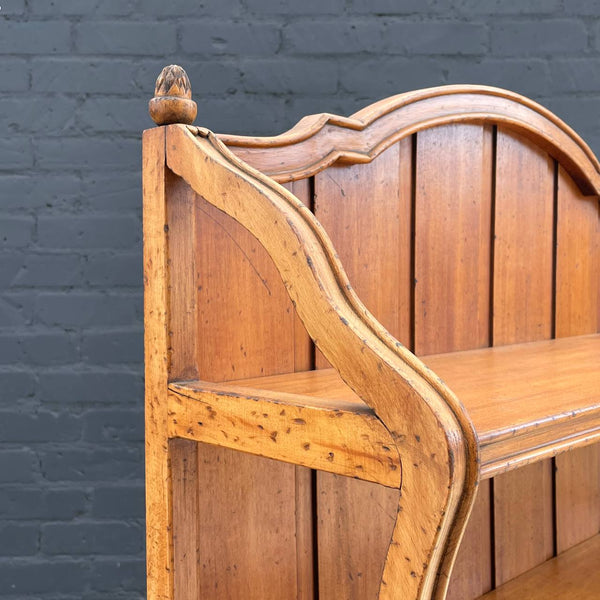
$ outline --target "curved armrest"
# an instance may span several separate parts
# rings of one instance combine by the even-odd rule
[[[402,463],[402,482],[398,517],[390,545],[380,591],[380,598],[443,598],[456,549],[472,504],[478,478],[478,443],[473,427],[461,403],[434,373],[389,334],[365,308],[352,289],[327,235],[310,211],[292,194],[233,155],[210,131],[172,124],[166,128],[166,161],[169,168],[187,182],[204,199],[233,218],[255,236],[268,252],[281,275],[291,299],[311,338],[350,388],[371,408],[395,442]]]

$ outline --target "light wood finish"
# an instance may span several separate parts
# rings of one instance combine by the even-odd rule
[[[600,194],[600,166],[597,159],[584,141],[569,127],[551,112],[533,101],[515,93],[493,87],[469,85],[451,85],[420,90],[394,96],[373,104],[347,118],[329,114],[312,115],[304,118],[291,130],[278,136],[256,138],[243,136],[219,135],[220,139],[245,162],[277,181],[288,181],[313,175],[337,161],[353,163],[369,162],[385,149],[400,139],[422,130],[452,123],[484,123],[499,124],[528,138],[542,149],[558,159],[585,193]]]
[[[562,337],[596,332],[600,330],[600,223],[598,197],[584,197],[564,169],[559,167],[557,183],[557,254],[556,277],[556,337]],[[590,447],[562,454],[556,457],[555,466],[556,508],[556,538],[557,552],[562,552],[600,532],[600,443]]]
[[[420,355],[447,352],[484,347],[489,344],[490,278],[490,239],[492,172],[492,141],[491,130],[477,125],[447,125],[442,127],[420,133],[417,137],[415,244],[415,352]]]
[[[196,117],[197,111],[197,105],[191,98],[191,86],[187,75],[183,69],[177,65],[171,65],[164,68],[157,79],[155,89],[155,97],[149,101],[149,113],[157,125],[165,125],[173,123],[179,123],[192,124]]]
[[[562,555],[549,561],[511,581],[484,596],[479,600],[514,600],[518,599],[529,600],[590,600],[600,597],[600,570],[597,566],[600,562],[600,534],[578,545]]]
[[[297,395],[254,391],[243,387],[192,382],[188,384],[170,384],[169,407],[169,437],[189,439],[209,443],[317,469],[376,482],[390,487],[399,487],[401,480],[401,466],[394,438],[364,403],[349,404],[346,408],[343,402]]]
[[[167,407],[164,401],[168,376],[168,347],[167,300],[168,296],[167,245],[165,226],[167,219],[167,208],[165,190],[165,129],[144,131],[143,160],[144,244],[145,381],[146,496],[147,592],[151,600],[173,600],[173,548],[171,535],[172,513],[171,473],[169,465],[167,428]]]
[[[548,339],[553,336],[553,277],[554,169],[554,161],[542,150],[529,141],[498,126],[496,150],[496,178],[494,228],[493,300],[494,310],[492,329],[493,345],[499,345]],[[552,501],[552,481],[544,475],[552,469],[548,466],[530,469],[530,477],[537,477],[537,482],[530,482],[537,493],[532,496],[521,492],[521,473],[503,476],[494,486],[495,504],[505,506],[505,497],[519,503],[520,510],[506,515],[497,513],[495,517],[496,584],[500,584],[545,560],[551,552],[552,522],[544,519],[548,506]],[[511,556],[501,560],[510,546]],[[542,542],[537,534],[542,530],[545,534]],[[550,547],[544,541],[550,539]]]
[[[315,175],[315,192],[314,213],[330,235],[354,289],[369,310],[392,335],[410,347],[412,314],[411,295],[412,260],[411,255],[413,139],[407,138],[387,149],[370,163],[331,167]],[[355,598],[372,597],[378,592],[384,562],[395,522],[386,507],[393,503],[398,504],[398,491],[346,480],[324,473],[317,473],[317,510],[319,521],[318,551],[320,600],[336,600],[340,597]],[[315,365],[320,368],[330,366],[318,351]],[[338,548],[334,560],[329,556],[331,547]],[[364,531],[376,531],[377,535],[365,535]],[[346,527],[349,517],[354,522],[352,527]]]
[[[481,450],[481,477],[490,477],[551,456],[574,447],[588,445],[600,439],[600,372],[597,367],[600,354],[600,334],[421,357],[423,361],[460,397],[474,424]],[[241,380],[235,383],[254,390],[277,392],[282,401],[291,402],[296,394],[301,395],[296,404],[307,403],[306,396],[325,402],[341,411],[353,411],[360,414],[370,409],[342,380],[336,370],[328,369],[285,375]],[[240,406],[242,415],[245,408]]]
[[[376,103],[348,119],[325,114],[306,118],[288,133],[271,138],[216,136],[201,128],[172,124],[144,135],[148,524],[148,599],[194,600],[198,597],[270,599],[444,600],[454,562],[458,561],[448,598],[470,600],[530,567],[597,531],[597,462],[600,434],[598,335],[600,321],[598,200],[582,196],[600,191],[599,163],[579,136],[548,111],[514,93],[475,86],[451,86],[405,94]],[[158,87],[156,108],[171,107],[184,120],[191,94],[183,72]],[[337,253],[313,212],[331,234]]]
[[[305,206],[284,190],[237,160],[210,134],[194,138],[185,127],[172,126],[167,129],[167,165],[208,201],[235,218],[259,239],[274,260],[310,336],[351,387],[374,411],[396,438],[399,451],[409,458],[402,468],[402,492],[397,520],[387,556],[380,592],[381,599],[398,597],[400,593],[444,596],[448,578],[437,573],[442,563],[442,573],[449,573],[464,521],[471,507],[477,470],[475,436],[470,422],[456,397],[409,352],[396,342],[369,314],[347,284],[347,280],[326,236]],[[395,407],[400,393],[405,410],[400,414]],[[431,505],[423,506],[422,497],[432,498]],[[377,374],[373,379],[364,376],[368,373]],[[406,560],[408,547],[413,558]]]

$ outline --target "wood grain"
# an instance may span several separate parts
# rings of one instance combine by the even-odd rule
[[[600,193],[600,166],[592,151],[575,132],[551,112],[531,100],[509,91],[484,86],[454,85],[426,89],[393,96],[368,106],[349,118],[328,114],[312,115],[303,119],[291,130],[279,136],[259,138],[225,135],[219,136],[237,155],[249,164],[278,181],[299,179],[318,173],[338,160],[351,163],[369,162],[400,139],[429,128],[454,123],[498,124],[527,138],[560,161],[585,193]]]
[[[498,345],[547,339],[553,335],[553,284],[554,162],[547,154],[522,137],[498,126],[496,154],[496,177],[493,303],[493,344]],[[553,522],[546,519],[546,506],[552,503],[552,480],[545,475],[551,471],[551,464],[533,467],[528,471],[534,482],[535,494],[528,496],[521,492],[522,474],[518,472],[505,475],[494,484],[495,503],[504,506],[510,498],[514,501],[522,518],[508,518],[508,512],[496,511],[495,539],[496,547],[496,582],[500,584],[535,566],[552,555]]]
[[[346,270],[351,283],[365,305],[390,333],[407,345],[411,344],[411,301],[412,139],[407,139],[389,148],[369,164],[333,166],[315,176],[315,214],[327,231]],[[317,473],[317,501],[319,521],[319,596],[321,600],[348,598],[376,598],[395,518],[390,518],[398,504],[398,492],[356,481],[349,481],[323,473]],[[329,365],[318,352],[316,365],[322,368]],[[329,550],[332,546],[338,549],[333,558]],[[376,535],[365,535],[365,531],[375,531]],[[350,518],[355,525],[347,527]]]
[[[476,125],[448,125],[420,133],[417,138],[416,202],[415,231],[415,351],[418,355],[439,353],[484,347],[489,344],[490,278],[490,238],[492,191],[492,130]]]
[[[556,335],[560,337],[598,332],[600,328],[600,217],[597,197],[584,197],[564,169],[559,166],[557,198],[556,321]],[[563,552],[600,531],[600,444],[590,447],[562,454],[555,459],[556,544],[558,553]]]
[[[165,130],[152,130],[144,133],[143,152],[144,253],[145,391],[146,490],[147,591],[150,600],[173,600],[173,549],[170,531],[172,526],[171,477],[168,452],[166,399],[168,372],[168,288],[167,242],[165,228],[167,221],[167,212],[165,186]]]
[[[600,597],[600,570],[598,566],[600,559],[600,537],[598,535],[588,541],[578,545],[562,555],[549,561],[482,597],[481,600],[513,600],[517,599],[538,600],[590,600]]]

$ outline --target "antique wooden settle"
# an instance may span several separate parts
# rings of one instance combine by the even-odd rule
[[[161,73],[150,109],[160,127],[144,132],[144,233],[145,253],[148,596],[149,600],[236,599],[402,600],[485,599],[600,598],[600,445],[600,292],[600,164],[585,143],[554,114],[520,95],[490,87],[450,86],[407,93],[378,102],[348,118],[325,114],[306,117],[284,135],[261,138],[219,135],[191,125],[196,111],[185,72],[170,66]]]

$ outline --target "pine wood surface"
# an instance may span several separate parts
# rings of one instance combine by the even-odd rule
[[[578,136],[550,112],[517,94],[478,86],[451,86],[406,94],[379,102],[348,118],[320,114],[303,119],[292,131],[272,138],[216,137],[203,129],[174,125],[146,134],[144,148],[147,398],[148,554],[149,599],[188,600],[197,597],[281,598],[292,594],[301,599],[444,598],[452,564],[457,561],[447,598],[469,600],[552,556],[599,531],[598,468],[600,421],[597,336],[568,337],[596,333],[600,322],[600,277],[598,200],[582,194],[599,193],[599,163]],[[190,112],[189,81],[170,66],[152,104],[159,120]],[[421,356],[433,372],[387,334],[387,330]],[[334,242],[337,254],[310,211],[314,211]],[[482,481],[469,523],[478,470]],[[510,346],[464,352],[458,350],[506,344]],[[289,375],[333,364],[331,370]],[[287,192],[264,175],[286,183]],[[291,413],[298,431],[284,422]]]
[[[600,570],[597,566],[600,562],[600,534],[595,536],[564,553],[523,574],[519,577],[511,581],[481,597],[480,600],[591,600],[600,597]]]

